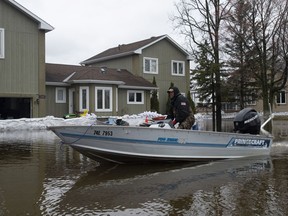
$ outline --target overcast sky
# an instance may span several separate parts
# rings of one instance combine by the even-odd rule
[[[82,61],[95,55],[109,48],[117,46],[121,44],[129,43],[156,36],[167,34],[178,43],[182,46],[181,36],[173,30],[173,22],[168,18],[176,14],[175,2],[178,0],[81,0],[15,0],[20,4],[39,17],[54,27],[55,29],[46,34],[46,63],[72,64],[77,65]]]

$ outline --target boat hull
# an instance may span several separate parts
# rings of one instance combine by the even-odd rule
[[[230,133],[203,131],[183,130],[159,128],[140,127],[105,125],[96,125],[92,126],[57,126],[49,128],[66,144],[69,144],[71,147],[90,158],[100,161],[106,161],[118,163],[141,162],[145,162],[156,161],[160,162],[167,161],[198,161],[245,157],[263,155],[269,155],[272,143],[272,137],[248,134]]]

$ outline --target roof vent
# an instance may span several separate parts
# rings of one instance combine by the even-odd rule
[[[100,71],[101,69],[101,73],[106,73],[107,67],[103,66],[104,67],[101,67]]]
[[[119,44],[118,46],[118,50],[122,49],[120,48],[122,47],[126,45],[127,44]]]

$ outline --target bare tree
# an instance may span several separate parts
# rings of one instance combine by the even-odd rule
[[[255,70],[255,65],[253,65],[254,60],[253,58],[255,54],[253,54],[253,44],[252,27],[248,21],[251,14],[252,7],[251,6],[250,1],[244,0],[237,0],[232,6],[230,12],[225,21],[225,34],[223,35],[224,47],[224,51],[227,55],[227,64],[232,70],[229,79],[229,84],[234,96],[235,100],[241,109],[245,108],[246,104],[254,101],[258,99],[258,94],[257,94],[259,87],[255,83],[255,78],[253,74]]]
[[[249,52],[249,58],[247,58],[245,70],[249,71],[250,75],[256,80],[256,83],[261,90],[261,97],[263,101],[263,107],[264,117],[267,118],[270,112],[270,103],[272,106],[275,102],[275,95],[285,87],[287,81],[288,65],[288,40],[287,36],[288,24],[288,4],[287,0],[242,0],[240,1],[235,1],[235,5],[244,4],[247,6],[245,11],[242,11],[245,16],[242,21],[245,19],[246,29],[241,35],[239,31],[240,21],[237,26],[236,24],[231,22],[231,16],[228,20],[229,30],[229,34],[236,36],[244,46],[248,54]]]
[[[222,122],[221,107],[221,78],[220,45],[219,46],[220,39],[220,35],[221,23],[225,17],[227,12],[229,12],[229,7],[230,0],[182,0],[176,5],[177,13],[172,19],[176,25],[175,26],[188,40],[190,44],[191,51],[195,58],[197,58],[196,51],[197,46],[200,47],[203,41],[207,41],[212,48],[206,51],[212,50],[210,54],[213,58],[213,64],[212,66],[215,79],[215,89],[216,119],[216,130],[221,131]]]

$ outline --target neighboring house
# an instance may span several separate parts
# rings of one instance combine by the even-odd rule
[[[276,113],[283,112],[288,112],[287,94],[288,90],[283,89],[285,90],[280,91],[275,97],[275,101],[274,102],[271,106],[271,111]],[[240,112],[240,107],[238,102],[222,102],[222,111],[226,113],[236,112]],[[263,101],[264,100],[261,99],[257,100],[253,100],[245,104],[245,107],[249,107],[254,109],[258,111],[259,112],[263,112]],[[211,112],[212,110],[212,105],[206,102],[200,102],[200,101],[196,99],[196,104],[198,113],[199,112]],[[193,98],[197,98],[197,94],[195,91],[191,93],[196,96],[192,97]]]
[[[13,0],[0,0],[0,119],[28,117],[41,117],[46,115],[45,104],[45,34],[53,29],[53,27],[41,19]]]
[[[286,85],[285,89],[284,89],[277,94],[275,95],[275,99],[273,104],[271,104],[271,111],[276,112],[287,112],[288,110],[288,105],[287,96],[288,88]],[[261,99],[256,101],[257,100],[252,101],[248,104],[245,106],[250,107],[251,107],[258,111],[259,112],[263,112],[263,100]]]
[[[160,107],[160,113],[165,114],[167,101],[168,100],[167,91],[171,83],[179,87],[180,91],[185,95],[189,92],[190,78],[190,54],[186,51],[167,35],[163,35],[156,37],[152,37],[148,39],[128,44],[123,44],[113,48],[111,48],[80,63],[81,65],[90,66],[104,66],[112,68],[126,69],[135,75],[140,76],[151,82],[153,81],[154,76],[159,90],[158,94]]]
[[[89,66],[91,67],[69,65],[53,64],[46,64],[46,83],[47,113],[54,116],[63,117],[65,114],[72,113],[82,112],[86,110],[90,113],[94,113],[98,116],[112,116],[128,114],[136,114],[150,110],[150,91],[154,89],[157,90],[158,88],[142,77],[134,75],[127,70],[123,69],[115,69],[104,67],[99,67]]]

